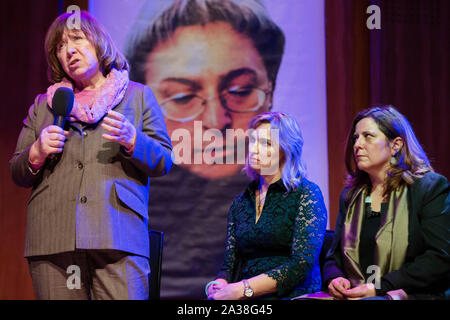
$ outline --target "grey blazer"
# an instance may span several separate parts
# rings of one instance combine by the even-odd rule
[[[103,120],[89,126],[78,122],[70,122],[65,128],[70,132],[59,160],[48,160],[36,175],[28,167],[29,149],[39,136],[42,129],[54,123],[54,117],[46,101],[46,94],[39,95],[29,110],[27,117],[24,121],[15,152],[10,162],[10,168],[13,179],[19,186],[32,188],[27,208],[27,220],[25,256],[45,255],[59,253],[76,249],[115,249],[149,257],[148,224],[149,177],[165,175],[172,167],[171,152],[172,148],[164,120],[155,97],[149,87],[130,81],[124,99],[113,110],[125,115],[137,130],[135,150],[131,157],[126,155],[119,144],[102,138],[104,131],[100,125]]]

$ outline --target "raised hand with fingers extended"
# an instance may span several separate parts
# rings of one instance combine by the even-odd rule
[[[122,114],[116,111],[110,110],[105,118],[103,119],[102,128],[106,130],[108,133],[103,134],[102,137],[107,140],[117,142],[124,147],[127,153],[132,154],[134,150],[136,138],[136,130],[133,124]]]

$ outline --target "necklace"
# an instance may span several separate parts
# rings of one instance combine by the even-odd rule
[[[261,215],[265,200],[266,196],[265,194],[264,197],[261,198],[261,194],[259,190],[258,189],[256,196],[256,223]]]

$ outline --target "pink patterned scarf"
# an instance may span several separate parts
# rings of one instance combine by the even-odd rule
[[[90,103],[86,103],[85,95],[83,91],[76,93],[72,110],[69,116],[70,121],[80,121],[91,124],[97,122],[108,112],[121,102],[125,94],[129,82],[128,71],[122,70],[112,69],[106,78],[106,82],[101,87],[96,90]],[[51,109],[53,96],[56,90],[61,87],[65,87],[73,89],[73,85],[68,79],[64,78],[62,81],[54,84],[47,89],[47,102]]]

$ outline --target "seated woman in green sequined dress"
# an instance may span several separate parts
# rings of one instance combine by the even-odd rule
[[[306,293],[318,291],[321,287],[321,278],[319,264],[319,257],[327,222],[327,213],[320,188],[305,178],[305,167],[301,159],[303,142],[301,131],[295,119],[287,114],[276,112],[268,112],[256,116],[249,122],[249,147],[245,170],[248,176],[253,180],[245,191],[234,199],[229,212],[226,246],[223,265],[216,279],[207,284],[205,289],[208,299],[221,300],[232,300],[256,298],[265,299],[287,299]]]

